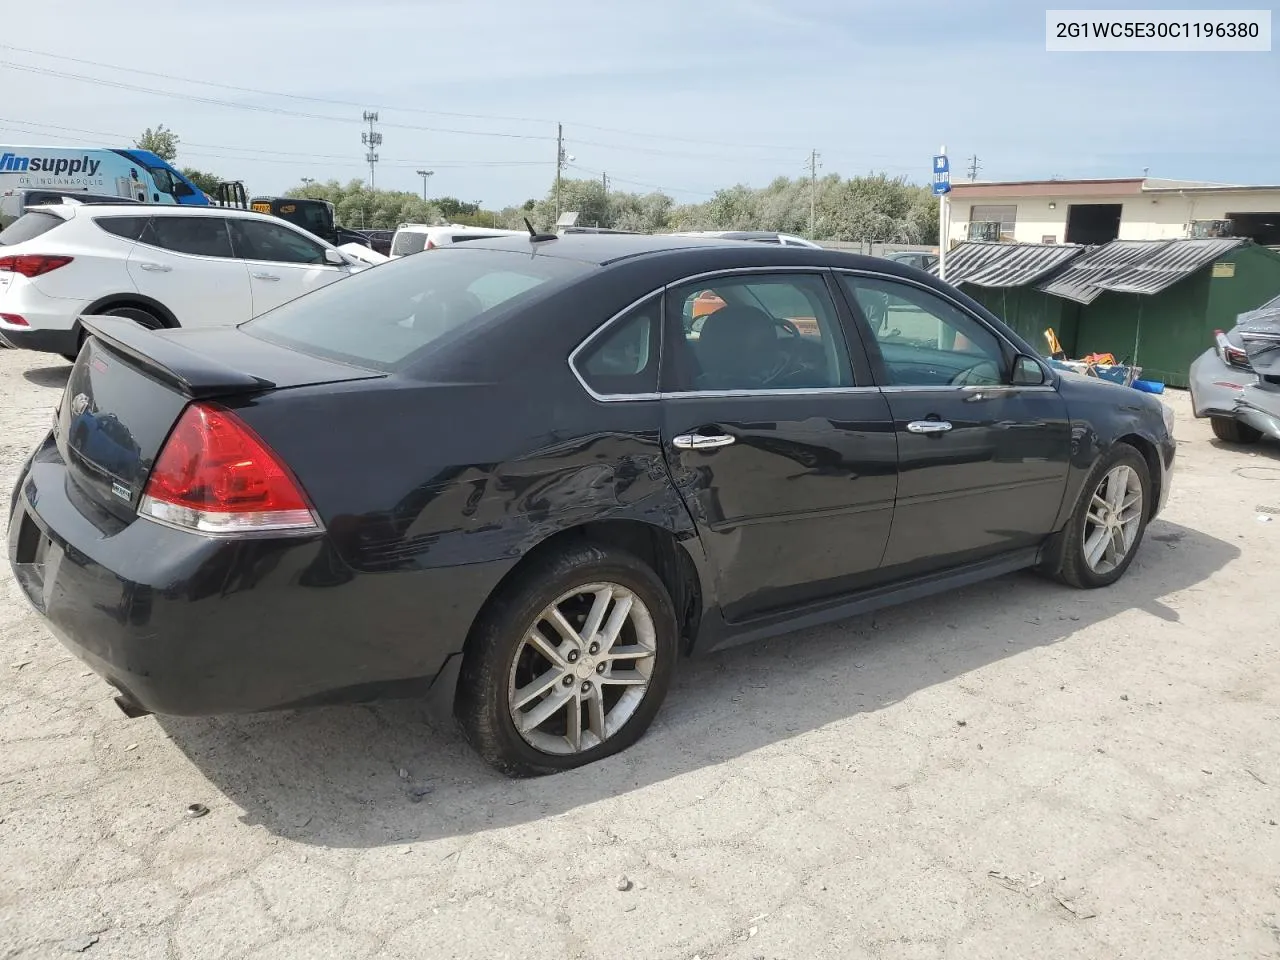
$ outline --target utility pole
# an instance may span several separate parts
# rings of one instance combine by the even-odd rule
[[[811,184],[810,197],[810,210],[809,239],[815,239],[816,233],[816,176],[817,170],[820,166],[819,159],[820,155],[815,149],[811,151],[809,161],[809,168]]]
[[[379,118],[377,111],[363,111],[363,121],[369,124],[369,130],[362,133],[362,142],[367,148],[366,159],[370,167],[370,177],[369,181],[370,189],[374,189],[375,183],[375,166],[379,158],[377,148],[383,141],[383,135],[375,131],[375,125]]]
[[[607,203],[609,185],[608,187],[608,177],[607,172],[602,172],[602,186],[604,195]]]
[[[428,202],[427,191],[427,186],[428,178],[434,174],[434,171],[430,170],[424,170],[420,169],[415,172],[423,178],[423,199],[424,203]]]
[[[948,244],[949,224],[949,193],[944,191],[939,198],[939,219],[938,223],[939,243],[938,278],[945,281],[946,277],[946,264]],[[946,148],[944,144],[939,147],[938,156],[946,159]],[[951,175],[947,171],[947,178]],[[949,160],[946,166],[949,167]]]
[[[975,153],[970,159],[968,171],[968,178],[970,182],[975,181],[978,172],[981,168],[978,156]]]
[[[558,222],[561,212],[561,179],[565,161],[565,153],[563,145],[563,124],[557,123],[557,156],[555,186],[554,190],[556,217]]]

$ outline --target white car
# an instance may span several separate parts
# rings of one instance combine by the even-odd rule
[[[13,347],[77,356],[82,335],[78,318],[83,315],[124,315],[147,327],[194,327],[237,324],[367,267],[310,234],[282,220],[250,211],[208,207],[66,203],[34,207],[0,233],[0,340]]]
[[[705,237],[723,239],[731,239],[791,246],[798,246],[821,249],[821,245],[807,239],[793,235],[771,231],[755,230],[746,230],[742,231],[688,231],[678,232],[673,235],[680,236]]]
[[[477,227],[457,224],[453,225],[435,226],[423,224],[401,224],[394,234],[390,250],[390,257],[394,259],[451,244],[478,239],[515,235],[528,236],[527,231]]]

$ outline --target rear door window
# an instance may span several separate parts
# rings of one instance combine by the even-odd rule
[[[94,222],[102,229],[108,233],[129,240],[139,240],[149,221],[150,217],[118,216],[111,217],[94,217]]]
[[[447,342],[453,335],[482,330],[486,322],[540,293],[544,287],[566,281],[593,268],[584,263],[549,257],[534,258],[512,252],[483,250],[465,246],[446,246],[429,258],[407,258],[380,265],[285,304],[241,326],[245,333],[311,354],[376,369],[397,370],[409,365],[423,352]]]
[[[14,245],[32,240],[46,233],[65,222],[62,218],[54,214],[39,212],[29,212],[24,214],[10,225],[0,232],[0,246]]]
[[[233,257],[225,219],[218,217],[192,216],[152,216],[141,234],[140,242],[175,252],[189,255],[222,258]]]

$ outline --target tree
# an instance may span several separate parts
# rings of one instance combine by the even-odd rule
[[[216,174],[190,167],[185,167],[180,170],[184,176],[207,194],[211,195],[215,194],[218,183],[224,179]]]
[[[146,150],[155,154],[167,162],[172,162],[176,159],[180,139],[177,134],[160,124],[153,130],[149,126],[134,144],[139,149]]]
[[[649,233],[691,230],[768,230],[805,235],[809,233],[812,189],[817,241],[872,241],[936,245],[938,202],[926,188],[880,172],[845,179],[833,173],[813,183],[807,178],[778,177],[765,187],[754,188],[741,184],[721,189],[703,203],[678,205],[661,190],[643,194],[606,189],[599,179],[562,179],[560,210],[579,213],[578,224]],[[370,190],[361,179],[342,184],[334,180],[304,184],[288,192],[290,196],[320,198],[334,203],[340,224],[357,228],[394,228],[401,222],[426,223],[450,222],[522,230],[526,216],[538,229],[553,230],[556,218],[554,186],[541,198],[493,212],[454,197],[443,197],[424,203],[416,192]]]

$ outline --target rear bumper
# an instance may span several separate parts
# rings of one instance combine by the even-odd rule
[[[1213,417],[1225,417],[1234,418],[1236,405],[1245,387],[1256,382],[1257,378],[1253,372],[1232,367],[1223,361],[1214,349],[1210,349],[1198,357],[1191,365],[1188,381],[1194,415],[1198,418]]]
[[[49,297],[37,290],[32,283],[16,277],[5,287],[0,287],[0,312],[20,316],[25,320],[25,325],[15,325],[0,318],[0,341],[13,348],[73,355],[78,352],[79,326],[77,320],[87,302]]]
[[[69,356],[77,354],[79,345],[79,328],[64,330],[20,328],[5,325],[0,327],[0,339],[10,348],[53,353]]]
[[[144,710],[162,714],[201,715],[258,711],[309,704],[360,700],[425,690],[453,653],[460,651],[471,622],[487,594],[485,584],[502,576],[488,565],[357,575],[336,556],[326,537],[233,541],[202,537],[138,519],[125,526],[81,503],[50,438],[45,439],[19,477],[12,504],[7,551],[18,584],[61,643]]]

